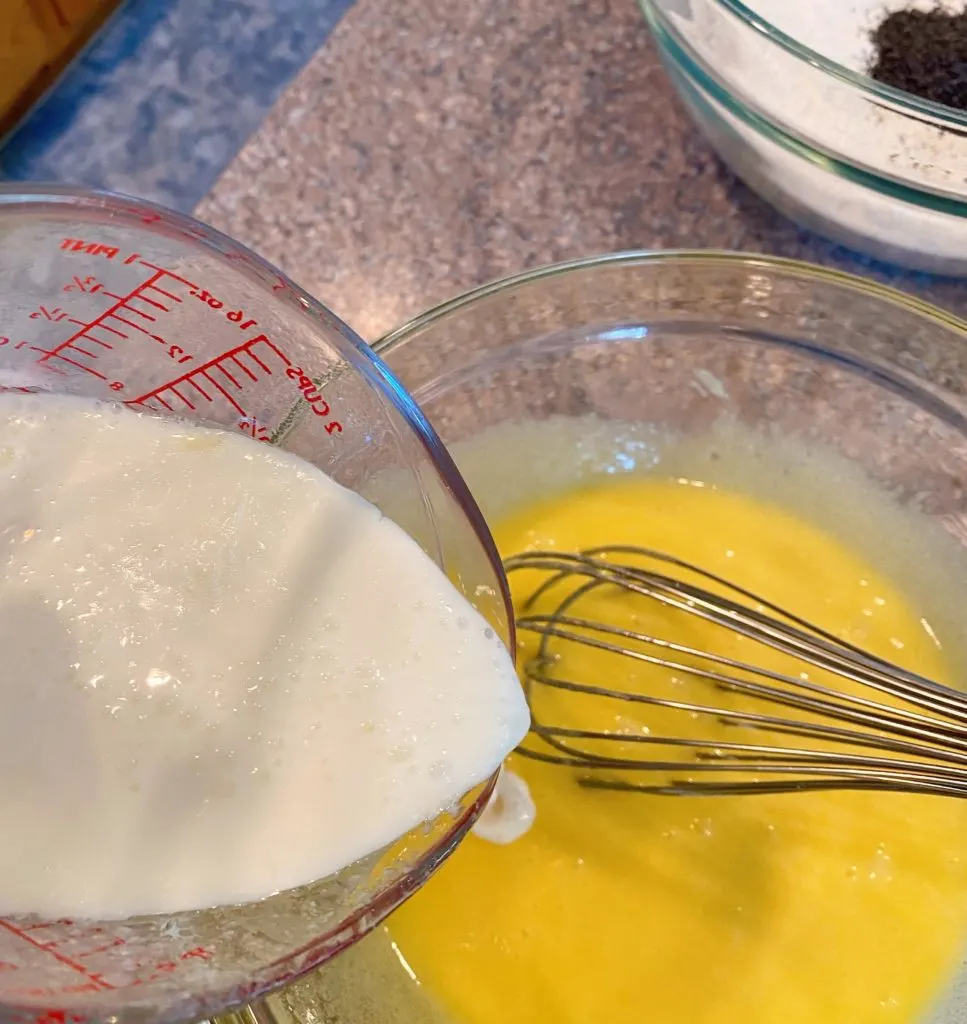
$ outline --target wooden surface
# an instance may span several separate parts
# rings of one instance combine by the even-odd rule
[[[55,79],[101,23],[119,4],[121,0],[0,0],[0,136],[7,132]]]

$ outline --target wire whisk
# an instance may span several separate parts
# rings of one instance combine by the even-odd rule
[[[504,561],[507,573],[536,572],[534,589],[517,611],[519,635],[537,643],[521,672],[532,716],[531,730],[518,754],[575,770],[582,786],[669,795],[769,794],[840,789],[896,791],[967,797],[967,696],[865,651],[757,595],[680,558],[638,546],[615,545],[573,553],[530,551]]]

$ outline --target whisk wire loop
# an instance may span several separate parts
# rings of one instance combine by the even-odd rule
[[[538,636],[537,652],[522,669],[532,716],[531,734],[518,753],[532,759],[577,770],[582,786],[676,795],[768,794],[837,789],[887,790],[967,797],[967,696],[866,651],[718,575],[664,552],[631,545],[612,545],[577,552],[531,551],[505,560],[506,572],[539,572],[544,578],[521,606],[517,620],[518,632]],[[721,726],[744,731],[740,739],[711,739],[664,732],[593,729],[545,722],[540,715],[544,697],[552,690],[655,710],[662,722],[673,711],[681,722],[711,718]],[[615,688],[602,679],[582,680],[563,674],[570,645],[630,660],[630,665],[663,672],[664,686]],[[649,612],[656,625],[676,613],[718,628],[731,645],[780,655],[792,668],[786,671],[761,663],[753,656],[737,657],[641,630],[639,623]],[[628,623],[578,613],[589,598],[601,594],[628,599]],[[685,677],[709,686],[709,700],[666,695],[667,682]],[[829,682],[811,678],[818,670]]]

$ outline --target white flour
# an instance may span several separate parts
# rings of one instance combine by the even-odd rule
[[[962,210],[941,212],[924,208],[915,195],[912,203],[841,176],[821,156],[812,161],[769,138],[706,96],[715,113],[713,140],[741,175],[762,193],[798,218],[851,244],[898,261],[939,270],[967,270],[967,133],[950,132],[872,100],[856,88],[782,50],[727,12],[714,0],[659,0],[673,24],[734,97],[813,150],[884,179],[965,203]],[[963,11],[967,0],[746,0],[751,9],[773,26],[824,57],[852,71],[864,74],[875,54],[870,33],[889,12],[914,6],[922,10]]]
[[[866,73],[875,54],[870,34],[888,14],[902,10],[939,11],[955,14],[964,9],[964,0],[747,0],[748,6],[776,28],[825,57],[854,71]]]

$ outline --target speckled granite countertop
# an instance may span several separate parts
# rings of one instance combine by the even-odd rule
[[[634,0],[475,0],[358,0],[198,208],[196,213],[273,261],[370,339],[439,300],[498,276],[551,261],[628,248],[697,247],[741,249],[812,260],[888,280],[967,317],[967,283],[937,280],[872,264],[799,230],[760,201],[726,171],[688,119],[672,90]]]

